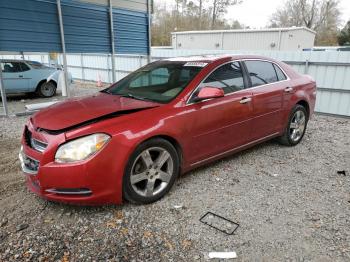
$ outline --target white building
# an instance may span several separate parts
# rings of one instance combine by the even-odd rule
[[[172,47],[175,49],[204,49],[211,50],[215,49],[222,50],[279,50],[284,51],[301,50],[313,47],[316,33],[308,28],[302,27],[292,27],[288,28],[251,29],[235,30],[216,30],[194,31],[172,32]]]

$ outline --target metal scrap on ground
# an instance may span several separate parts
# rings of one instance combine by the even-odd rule
[[[51,102],[46,102],[30,104],[25,105],[26,111],[19,112],[14,115],[18,116],[26,116],[31,115],[40,110],[50,106],[60,101],[49,101]]]
[[[219,215],[215,214],[211,212],[208,212],[200,218],[200,222],[201,222],[211,227],[228,235],[232,235],[237,229],[239,226],[239,224],[232,221]]]
[[[337,171],[337,174],[346,176],[346,171],[344,170],[341,170]]]
[[[40,103],[30,104],[25,105],[26,110],[30,111],[34,111],[43,109],[57,103],[58,102],[60,101],[51,101],[49,102],[44,102]]]
[[[237,256],[236,252],[232,251],[233,252],[211,252],[209,253],[209,257],[210,259],[215,258],[224,259],[237,258]]]

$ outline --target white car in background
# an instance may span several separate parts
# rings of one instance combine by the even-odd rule
[[[58,80],[59,76],[62,71],[58,69],[51,67],[46,66],[39,62],[26,60],[12,60],[2,59],[0,61],[4,85],[6,94],[29,93],[35,93],[41,97],[53,97],[56,93]],[[69,72],[69,77],[68,82],[72,82],[72,77]]]

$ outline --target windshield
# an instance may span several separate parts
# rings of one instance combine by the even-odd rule
[[[179,62],[161,61],[159,62],[152,63],[132,73],[110,87],[102,92],[104,92],[115,95],[119,95],[142,100],[148,100],[162,103],[166,103],[172,100],[182,92],[182,91],[197,74],[203,68],[196,66],[192,66],[185,62]]]
[[[35,61],[26,61],[32,68],[37,69],[39,69],[50,68],[46,66],[39,62]]]

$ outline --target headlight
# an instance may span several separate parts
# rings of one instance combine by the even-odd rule
[[[102,149],[105,144],[109,141],[110,137],[109,135],[100,133],[91,135],[76,139],[60,146],[57,151],[55,157],[55,161],[59,163],[66,163],[80,161],[86,159],[97,152]]]

